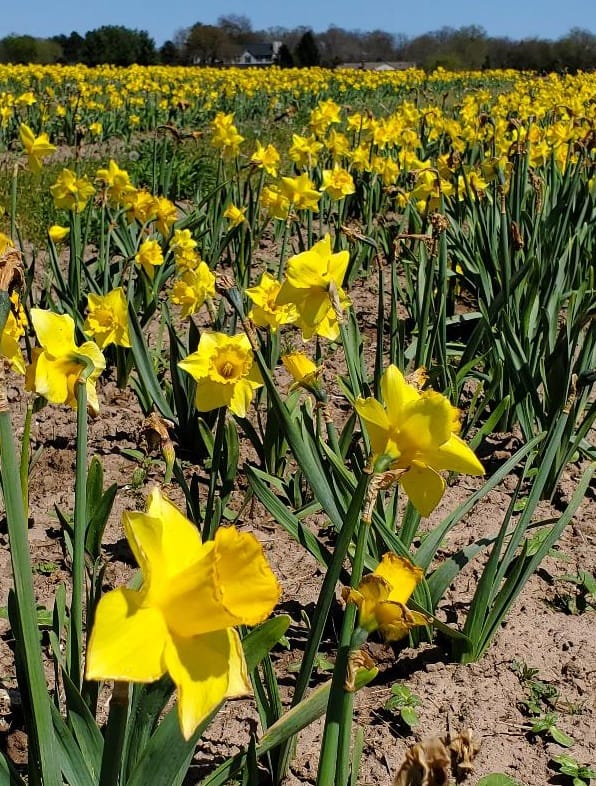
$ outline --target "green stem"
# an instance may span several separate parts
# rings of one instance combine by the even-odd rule
[[[10,218],[10,237],[14,240],[16,236],[16,226],[17,204],[17,197],[18,171],[19,165],[15,163],[13,170],[13,176],[11,186]]]
[[[344,615],[337,657],[333,674],[326,716],[317,781],[317,786],[345,786],[349,782],[351,734],[353,710],[353,693],[345,688],[348,671],[349,658],[352,647],[352,640],[357,612],[356,604],[348,603]],[[361,520],[358,535],[350,585],[353,588],[357,587],[362,577],[366,547],[370,526]]]
[[[81,668],[83,644],[83,597],[85,586],[84,570],[86,522],[87,514],[86,501],[87,461],[87,398],[86,381],[80,380],[76,384],[77,414],[76,460],[75,477],[75,503],[73,529],[72,597],[70,619],[70,676],[75,686],[80,689],[82,680]]]
[[[218,409],[216,431],[211,462],[208,496],[205,513],[204,526],[202,536],[204,541],[212,540],[215,534],[216,526],[213,514],[215,506],[215,497],[222,454],[224,446],[225,434],[226,408],[222,407]]]

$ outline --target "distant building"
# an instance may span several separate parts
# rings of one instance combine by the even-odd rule
[[[374,71],[382,71],[405,70],[412,68],[416,68],[416,63],[404,61],[362,61],[360,62],[353,62],[339,63],[336,67],[340,69],[352,69]]]
[[[231,64],[242,67],[257,66],[269,66],[276,63],[279,51],[282,45],[281,40],[268,43],[256,43],[246,45],[242,53],[233,59]]]

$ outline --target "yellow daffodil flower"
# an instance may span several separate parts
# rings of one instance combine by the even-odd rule
[[[113,680],[133,682],[153,682],[168,672],[177,688],[179,722],[184,739],[189,740],[197,728],[225,699],[249,694],[251,690],[242,645],[234,626],[259,624],[269,616],[280,596],[280,588],[265,558],[261,545],[252,534],[239,532],[234,528],[218,528],[213,541],[202,543],[199,531],[157,488],[149,496],[146,512],[128,511],[123,514],[123,525],[128,542],[141,569],[143,583],[139,591],[119,587],[104,595],[98,604],[87,653],[86,678],[90,680]]]
[[[336,166],[331,170],[323,170],[322,190],[328,193],[332,199],[339,200],[350,194],[355,193],[355,187],[353,179],[348,171],[340,167]]]
[[[316,163],[318,155],[323,147],[322,143],[316,140],[314,136],[307,137],[301,136],[297,134],[293,134],[292,139],[292,144],[289,149],[288,153],[291,160],[299,167],[311,167]]]
[[[237,156],[239,152],[240,145],[244,139],[238,132],[236,128],[233,124],[234,113],[228,114],[218,112],[211,125],[213,131],[212,142],[213,146],[220,150],[223,158],[231,158]]]
[[[373,456],[388,455],[393,459],[391,470],[403,470],[399,482],[417,510],[424,516],[429,516],[439,502],[445,490],[445,481],[439,473],[444,470],[475,475],[484,475],[484,469],[470,448],[457,434],[459,430],[459,411],[441,394],[433,390],[421,392],[413,385],[409,384],[396,366],[390,365],[382,375],[381,390],[385,406],[372,397],[356,399],[355,408],[364,424],[370,439]]]
[[[275,186],[271,186],[263,189],[260,201],[263,208],[268,211],[273,218],[285,221],[288,216],[290,204],[290,200]]]
[[[189,269],[183,272],[182,276],[174,282],[171,297],[172,302],[176,305],[181,306],[181,317],[184,319],[199,310],[207,298],[212,298],[215,294],[215,277],[205,262],[200,260],[195,269]]]
[[[128,324],[128,309],[126,295],[121,286],[103,295],[88,294],[88,313],[83,329],[85,333],[93,338],[102,350],[111,343],[124,347],[131,347]]]
[[[331,237],[327,235],[309,250],[288,259],[286,278],[277,298],[277,305],[294,304],[298,313],[296,323],[301,329],[305,341],[316,334],[334,341],[339,337],[339,318],[343,309],[350,305],[350,301],[341,288],[349,260],[349,251],[342,251],[335,254],[331,254]]]
[[[93,365],[86,382],[88,406],[92,414],[98,414],[99,408],[95,384],[105,365],[105,358],[96,343],[89,341],[78,347],[75,342],[75,325],[73,319],[68,314],[60,315],[34,307],[31,311],[31,318],[40,347],[35,349],[32,364],[27,370],[26,387],[44,397],[52,403],[63,404],[76,408],[76,385],[88,365]]]
[[[301,352],[295,352],[287,354],[281,356],[282,363],[292,377],[294,381],[290,388],[290,392],[299,388],[303,388],[311,392],[318,387],[319,379],[323,371],[323,366],[318,366],[305,354]]]
[[[81,212],[85,207],[90,197],[95,193],[95,189],[86,176],[82,178],[77,178],[76,173],[66,168],[64,168],[58,177],[56,183],[50,187],[56,208],[70,210],[77,213]]]
[[[20,139],[27,154],[29,168],[34,174],[38,174],[41,170],[43,165],[43,159],[55,152],[56,147],[49,142],[49,138],[47,133],[42,133],[36,138],[30,127],[23,123],[21,123],[19,130]]]
[[[153,280],[155,273],[155,267],[163,265],[164,259],[161,247],[157,240],[149,239],[143,242],[134,258],[136,263],[141,266],[149,278]]]
[[[23,308],[19,301],[18,294],[15,292],[11,295],[12,307],[8,314],[7,320],[0,338],[0,357],[5,358],[11,366],[12,370],[25,375],[25,364],[22,352],[20,346],[20,339],[24,334],[27,321]]]
[[[264,169],[267,173],[273,177],[277,177],[277,172],[280,159],[280,156],[276,148],[272,144],[268,144],[265,148],[258,140],[256,143],[256,149],[249,161],[257,167]]]
[[[274,332],[282,325],[295,321],[297,314],[294,304],[281,305],[276,302],[277,297],[281,288],[281,282],[266,272],[262,276],[259,284],[246,290],[246,294],[250,297],[254,304],[248,316],[258,327],[268,327]]]
[[[246,221],[246,217],[245,215],[247,208],[246,206],[240,208],[231,203],[223,213],[223,216],[229,220],[230,224],[230,228],[234,228],[240,225]]]
[[[107,168],[101,168],[96,171],[96,177],[104,186],[107,199],[110,204],[117,205],[123,204],[136,190],[130,181],[129,175],[127,171],[120,168],[115,161],[111,158]]]
[[[165,197],[157,197],[155,200],[155,207],[156,225],[157,229],[164,238],[168,238],[172,228],[177,218],[177,212],[175,204]]]
[[[199,255],[196,249],[198,244],[192,237],[190,230],[186,229],[182,230],[176,229],[173,234],[173,236],[169,243],[169,248],[173,253],[176,266],[179,271],[183,271],[195,269],[201,260]]]
[[[316,189],[314,184],[307,174],[306,172],[295,178],[287,177],[281,177],[280,191],[297,210],[303,209],[316,211],[321,194]]]
[[[374,572],[363,577],[357,589],[344,589],[343,594],[344,600],[354,602],[359,608],[359,627],[370,633],[378,629],[386,641],[396,641],[406,636],[412,627],[429,624],[426,615],[407,608],[406,603],[417,585],[423,577],[423,571],[408,560],[390,552],[385,554]]]
[[[70,232],[70,228],[54,224],[49,228],[48,233],[51,239],[55,243],[60,243],[66,239]]]
[[[199,411],[208,411],[224,406],[229,408],[237,417],[245,417],[255,390],[263,385],[257,366],[253,362],[253,355],[249,340],[245,334],[234,336],[213,332],[203,332],[196,351],[177,364],[197,381],[195,405]]]

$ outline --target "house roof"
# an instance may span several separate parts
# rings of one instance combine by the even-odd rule
[[[249,53],[255,57],[272,57],[274,52],[273,45],[272,43],[253,43],[245,46],[245,51]]]
[[[359,62],[350,62],[340,63],[337,68],[368,70],[405,70],[416,67],[415,62],[399,61],[361,61]]]

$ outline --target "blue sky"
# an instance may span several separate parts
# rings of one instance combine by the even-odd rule
[[[219,16],[229,14],[243,14],[249,17],[256,30],[275,26],[292,27],[304,25],[321,32],[332,24],[348,29],[370,30],[379,29],[412,36],[444,26],[480,25],[492,36],[505,35],[515,39],[526,37],[558,38],[573,27],[582,27],[596,34],[596,4],[590,0],[478,0],[410,0],[406,3],[395,0],[381,0],[375,3],[367,3],[362,0],[300,0],[294,3],[287,0],[219,0],[191,2],[183,0],[27,0],[4,0],[0,18],[0,38],[13,32],[43,37],[74,31],[84,34],[88,30],[107,24],[117,24],[148,31],[158,45],[173,37],[176,31],[198,22],[214,24]]]

